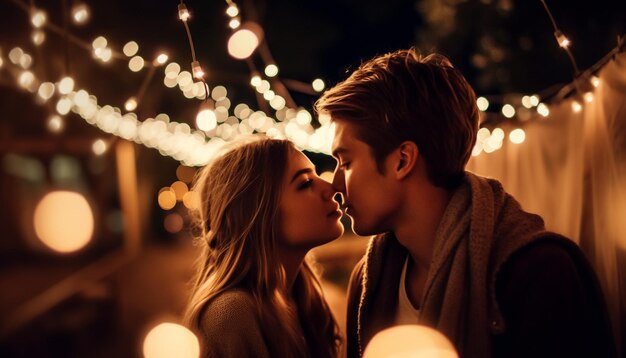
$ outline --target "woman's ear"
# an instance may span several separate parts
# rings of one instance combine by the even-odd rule
[[[419,154],[419,150],[415,142],[409,141],[405,141],[400,144],[396,150],[397,152],[397,164],[395,170],[395,174],[398,179],[403,179],[411,173],[415,167]]]

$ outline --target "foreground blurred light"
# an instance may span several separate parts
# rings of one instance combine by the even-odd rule
[[[253,31],[247,28],[242,28],[233,33],[228,41],[228,51],[231,56],[237,59],[245,59],[251,56],[254,52],[260,43],[260,39],[258,35]]]
[[[531,106],[538,106],[539,104],[539,97],[535,95],[531,95],[533,96],[530,96],[530,102]]]
[[[597,76],[593,75],[591,77],[591,82],[594,87],[598,87],[600,83],[600,80]]]
[[[161,323],[149,331],[144,340],[143,345],[143,353],[145,358],[164,358],[168,357],[191,358],[198,358],[200,353],[199,342],[196,336],[186,328],[180,325],[172,323]]]
[[[75,23],[78,24],[82,24],[86,23],[89,18],[90,14],[89,9],[87,5],[83,3],[76,3],[72,8],[72,17]]]
[[[85,198],[79,193],[67,191],[57,191],[47,194],[37,205],[34,214],[34,226],[37,237],[47,246],[55,251],[65,253],[72,252],[80,249],[86,245],[92,237],[94,225],[94,219],[91,207]]]
[[[20,75],[18,79],[18,82],[20,86],[27,89],[31,87],[35,82],[35,77],[33,73],[29,71],[25,71],[20,74]]]
[[[400,325],[381,331],[375,335],[365,349],[363,356],[365,358],[400,357],[443,358],[457,358],[458,356],[454,347],[450,341],[441,333],[429,327],[417,325]]]
[[[318,78],[313,81],[312,84],[313,89],[317,92],[320,92],[324,90],[325,86],[325,84],[323,80]]]
[[[581,111],[582,109],[582,105],[577,101],[573,101],[571,105],[572,106],[572,110],[577,113]]]
[[[594,97],[593,93],[591,92],[586,92],[583,96],[585,102],[590,103],[593,101]]]

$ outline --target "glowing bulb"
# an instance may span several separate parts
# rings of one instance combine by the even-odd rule
[[[593,93],[591,92],[587,92],[583,95],[585,102],[590,103],[593,101],[594,97]]]
[[[580,112],[582,109],[582,105],[577,101],[573,101],[571,105],[572,106],[572,110],[576,113]]]
[[[35,28],[39,28],[43,26],[46,22],[47,16],[45,12],[41,10],[35,10],[32,15],[31,18],[31,22]]]
[[[138,51],[139,49],[138,43],[134,41],[130,41],[126,43],[123,48],[123,53],[128,57],[134,56]]]
[[[162,189],[158,195],[158,200],[157,200],[160,207],[165,210],[169,210],[173,208],[176,204],[176,196],[174,192],[171,188],[167,187]]]
[[[548,106],[543,103],[539,103],[537,106],[537,111],[541,116],[546,117],[548,116],[550,112]]]
[[[193,77],[197,79],[201,79],[203,78],[205,74],[200,65],[199,61],[193,61],[191,65],[193,74]]]
[[[205,131],[209,131],[215,128],[217,124],[217,120],[215,112],[208,109],[206,109],[199,112],[196,117],[196,127],[200,130]]]
[[[38,94],[44,101],[50,99],[54,93],[55,89],[55,87],[53,83],[47,82],[45,82],[40,85],[38,90]]]
[[[485,111],[488,109],[489,105],[489,101],[484,97],[478,97],[476,101],[477,107],[478,107],[480,111]]]
[[[125,109],[128,111],[133,111],[137,108],[138,104],[136,97],[130,97],[125,103]]]
[[[317,92],[320,92],[324,90],[325,86],[325,84],[323,80],[318,78],[314,80],[313,79],[312,85],[313,89]]]
[[[100,36],[93,40],[92,45],[94,49],[104,49],[107,45],[107,40],[105,37],[101,36]]]
[[[277,75],[279,71],[278,67],[274,64],[270,64],[266,66],[264,71],[267,76],[269,77],[273,77]]]
[[[75,85],[74,81],[71,77],[67,76],[68,77],[65,77],[60,81],[58,85],[58,89],[61,94],[68,94],[74,89],[74,85]]]
[[[593,75],[592,77],[591,75],[591,82],[593,86],[597,88],[599,85],[600,84],[600,80],[597,76]]]
[[[252,30],[256,30],[261,35],[262,31],[258,25],[254,24],[247,24],[251,29],[246,28],[240,29],[233,33],[229,39],[228,44],[228,51],[231,56],[237,59],[246,59],[252,55],[260,43],[260,36]]]
[[[227,15],[231,16],[229,17],[234,17],[238,15],[239,14],[239,10],[237,6],[234,4],[233,4],[229,6],[226,11]]]
[[[535,95],[531,95],[533,96],[530,96],[530,102],[531,106],[538,106],[539,104],[539,97]]]
[[[512,105],[508,104],[505,104],[502,108],[502,114],[507,118],[512,118],[515,114],[515,109]]]
[[[509,133],[509,139],[512,143],[517,144],[524,142],[525,138],[525,133],[523,129],[515,129]]]
[[[162,65],[166,63],[169,58],[167,54],[162,53],[161,55],[160,53],[156,59],[156,62],[160,65]]]
[[[571,44],[570,40],[560,31],[558,29],[554,34],[560,47],[565,48],[569,47],[570,43]]]
[[[93,142],[92,146],[92,150],[94,154],[99,156],[105,153],[107,149],[107,145],[105,141],[101,139],[98,139]]]
[[[49,130],[54,133],[58,133],[59,132],[63,129],[64,125],[63,121],[61,117],[57,115],[52,115],[48,120],[47,125]]]
[[[129,69],[134,72],[137,72],[143,69],[145,65],[145,63],[144,59],[140,56],[135,56],[130,59],[130,60],[128,64]]]
[[[67,98],[61,98],[57,103],[56,108],[57,112],[62,115],[64,115],[68,114],[71,109],[72,103],[72,101]]]
[[[258,87],[261,83],[262,80],[260,76],[258,75],[253,75],[250,80],[250,84],[255,87]]]
[[[31,39],[35,45],[41,45],[45,40],[45,34],[43,31],[39,30],[34,30],[36,31],[33,31]]]
[[[83,3],[78,3],[73,6],[72,11],[72,17],[75,23],[78,24],[82,24],[86,23],[90,16],[89,9],[87,5]]]
[[[34,227],[37,237],[52,250],[63,253],[73,252],[82,248],[89,242],[93,233],[94,223],[94,218],[91,207],[83,195],[75,192],[65,191],[56,191],[48,194],[37,204],[34,214]]]
[[[522,105],[526,108],[532,108],[531,97],[526,95],[522,97]]]
[[[19,85],[23,87],[24,88],[30,88],[35,82],[35,77],[33,73],[29,71],[25,71],[20,74],[18,81]]]
[[[178,9],[179,19],[186,22],[189,19],[190,15],[190,14],[188,10],[185,5],[185,4],[182,3],[178,5]]]
[[[232,29],[238,29],[241,24],[240,20],[237,18],[233,18],[235,19],[231,19],[229,23],[229,27]]]

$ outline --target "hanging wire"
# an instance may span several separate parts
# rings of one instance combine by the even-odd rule
[[[540,0],[544,7],[549,17],[554,29],[554,35],[560,47],[562,47],[566,52],[574,69],[576,78],[580,72],[574,57],[569,48],[569,40],[566,38],[558,27],[556,22],[545,0]]]
[[[209,88],[207,83],[203,77],[204,74],[201,69],[199,62],[196,57],[195,47],[193,41],[191,33],[187,21],[189,14],[188,10],[183,0],[181,0],[178,6],[179,16],[180,20],[183,22],[186,32],[191,51],[192,57],[192,65],[191,63],[193,77],[201,81],[203,84],[205,91],[205,96],[204,101],[207,101],[209,97]],[[196,69],[196,65],[199,71]]]

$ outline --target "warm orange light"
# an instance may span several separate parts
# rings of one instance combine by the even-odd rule
[[[53,250],[58,252],[65,253],[76,251],[84,247],[91,239],[94,227],[94,219],[91,207],[83,195],[75,192],[65,191],[57,191],[47,194],[38,204],[34,213],[34,227],[37,237],[47,246]]]
[[[191,358],[198,358],[200,353],[199,342],[196,336],[186,328],[180,325],[172,323],[161,323],[150,330],[146,336],[143,343],[143,353],[145,358],[164,358],[168,357]]]
[[[400,325],[381,331],[375,335],[365,349],[363,356],[365,358],[400,357],[444,358],[458,358],[455,348],[445,336],[434,329],[425,326],[417,325]]]

